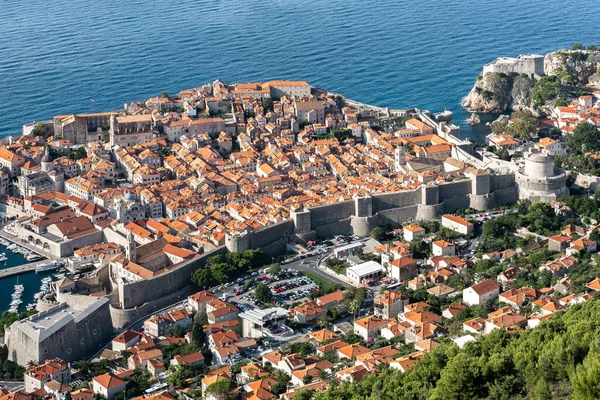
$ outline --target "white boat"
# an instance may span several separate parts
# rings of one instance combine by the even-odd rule
[[[13,244],[8,245],[7,248],[7,249],[11,250],[11,251],[17,247],[18,247],[17,245],[13,243]]]
[[[36,305],[31,303],[27,305],[26,308],[27,311],[30,311],[36,308]]]
[[[42,259],[42,256],[39,255],[34,253],[31,253],[25,257],[29,261],[34,261]]]
[[[4,253],[2,254],[0,254],[0,262],[6,262],[8,259]]]
[[[61,264],[55,261],[51,261],[37,265],[35,269],[36,273],[39,272],[54,270],[60,267],[62,265]]]
[[[65,278],[66,275],[63,273],[59,273],[61,274],[54,274],[54,276],[57,280],[61,280],[61,279]]]

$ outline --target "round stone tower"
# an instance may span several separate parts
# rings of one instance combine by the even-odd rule
[[[515,173],[515,178],[519,191],[519,198],[529,200],[533,202],[541,201],[546,202],[553,201],[569,193],[566,183],[567,178],[565,171],[554,167],[553,156],[543,151],[536,150],[532,150],[525,154],[525,166]]]

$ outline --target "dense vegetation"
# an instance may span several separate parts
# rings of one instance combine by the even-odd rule
[[[231,281],[243,275],[250,270],[259,268],[269,263],[270,259],[262,250],[258,249],[244,251],[241,254],[236,252],[225,255],[216,255],[208,258],[205,266],[195,271],[192,275],[192,281],[200,287],[206,288]]]
[[[545,76],[541,78],[535,84],[532,97],[533,101],[536,106],[541,106],[549,102],[561,98],[576,97],[584,92],[578,86],[580,82],[578,77],[565,71],[559,71],[557,74]],[[574,57],[571,53],[570,57]]]
[[[6,311],[3,312],[0,321],[0,335],[4,335],[5,326],[6,328],[16,321],[22,319],[26,318],[37,313],[36,309],[30,311],[17,313]]]
[[[573,151],[579,154],[592,151],[598,151],[600,148],[600,131],[593,125],[587,122],[576,125],[572,135],[567,138],[567,142]]]
[[[468,344],[462,350],[451,343],[444,343],[424,357],[417,365],[404,373],[388,368],[382,368],[382,374],[369,374],[358,383],[346,383],[338,386],[334,385],[326,394],[317,394],[315,398],[320,400],[369,399],[442,399],[446,400],[463,399],[594,399],[600,398],[600,347],[598,340],[600,333],[600,301],[594,300],[574,307],[567,314],[559,313],[546,323],[534,329],[512,334],[499,330]]]

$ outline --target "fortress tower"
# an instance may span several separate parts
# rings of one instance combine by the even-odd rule
[[[554,167],[553,156],[543,151],[536,150],[532,150],[525,155],[525,166],[515,173],[516,182],[519,188],[519,199],[526,199],[535,202],[539,201],[548,202],[555,200],[569,193],[566,183],[566,172]]]

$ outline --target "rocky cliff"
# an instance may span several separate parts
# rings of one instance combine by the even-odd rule
[[[531,105],[531,101],[534,85],[534,80],[522,75],[514,74],[509,75],[501,73],[491,73],[478,77],[474,86],[468,95],[463,99],[462,106],[471,111],[478,112],[503,112],[507,110],[515,110],[527,108]]]
[[[568,98],[579,95],[582,84],[591,89],[600,88],[600,52],[585,50],[560,50],[546,55],[544,61],[544,72],[546,76],[556,76],[555,80],[544,80],[535,88],[535,80],[524,75],[515,74],[491,73],[478,77],[468,96],[463,99],[462,106],[472,112],[503,112],[528,108],[534,110],[532,98],[538,107],[559,97]],[[556,88],[547,88],[553,84]],[[537,93],[534,97],[534,88]]]
[[[565,71],[572,75],[576,76],[582,84],[597,88],[600,88],[600,53],[596,51],[574,50],[560,50],[558,51],[549,53],[545,56],[544,65],[544,71],[546,75],[555,75],[561,71]]]

